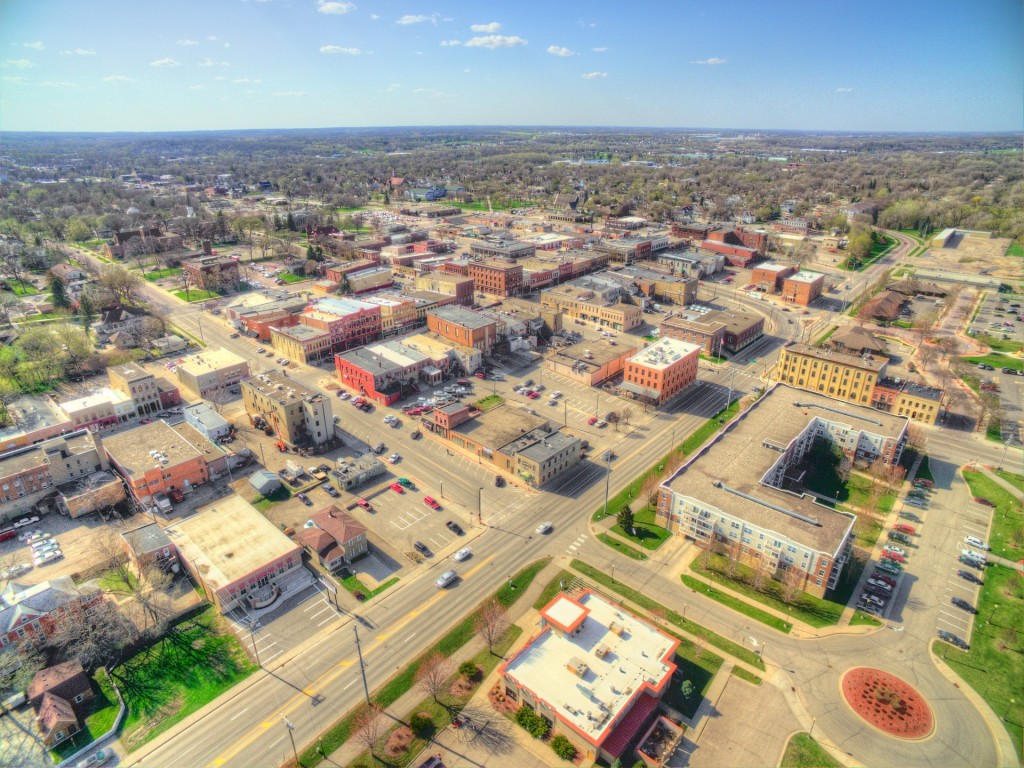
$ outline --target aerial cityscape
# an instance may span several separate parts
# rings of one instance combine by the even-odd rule
[[[419,8],[334,0],[239,0],[145,4],[10,0],[0,17],[0,768],[176,767],[391,768],[820,768],[870,766],[1014,768],[1024,756],[1024,171],[1024,10],[1018,2],[825,5],[643,3],[626,7],[525,3],[495,10],[453,0]]]

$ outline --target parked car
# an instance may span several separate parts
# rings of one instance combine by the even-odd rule
[[[63,553],[59,548],[42,553],[36,554],[33,561],[36,566],[46,565],[59,560],[63,558]]]
[[[923,478],[918,478],[913,481],[913,485],[918,487],[931,488],[934,486],[934,482],[931,480]]]
[[[472,552],[471,548],[467,546],[460,549],[452,555],[452,560],[457,562],[461,562],[465,560],[471,556]]]
[[[986,565],[985,561],[976,559],[963,554],[959,555],[959,562],[979,570],[983,570]]]
[[[397,483],[392,483],[390,489],[396,493],[400,494],[404,494],[403,486]]]
[[[595,416],[596,417],[591,417],[587,420],[587,424],[591,426],[593,426],[598,422],[598,418]]]
[[[987,542],[977,537],[968,535],[964,538],[967,544],[980,550],[989,551],[991,548]]]
[[[872,574],[871,578],[887,583],[892,587],[896,586],[897,581],[895,577],[880,570],[875,570]]]
[[[371,504],[367,501],[363,499],[356,500],[357,505],[366,510],[370,511],[373,509]]]
[[[338,497],[339,495],[336,489],[331,485],[325,483],[322,487],[325,493],[332,497]]]
[[[922,522],[921,518],[914,513],[905,511],[901,511],[898,516],[901,518],[910,520],[914,522]]]
[[[894,576],[898,576],[902,571],[902,567],[897,561],[883,558],[878,564],[878,569]]]
[[[49,551],[60,548],[60,544],[54,539],[46,539],[33,542],[30,546],[34,554]]]
[[[20,563],[8,567],[2,571],[0,571],[0,578],[9,580],[14,579],[26,573],[32,569],[32,565],[28,563]]]
[[[44,532],[40,529],[32,529],[31,531],[19,536],[19,540],[25,543],[32,544],[50,539],[51,538],[51,534]]]
[[[864,604],[877,606],[879,608],[884,608],[886,602],[881,597],[864,592],[860,596],[860,602]]]
[[[420,430],[416,428],[416,430],[411,431],[410,436],[413,440],[417,440],[421,438],[422,434]]]
[[[349,399],[350,395],[347,391],[339,390],[337,394],[338,398],[344,401]]]
[[[505,481],[503,477],[499,475],[496,475],[494,481],[495,487],[502,487],[505,485]]]
[[[944,641],[952,644],[966,651],[970,649],[970,645],[953,633],[939,629],[938,634],[939,638]]]
[[[424,556],[428,556],[430,554],[430,550],[426,545],[419,541],[415,541],[413,545],[415,550],[424,555]]]
[[[401,457],[399,453],[396,452],[391,454],[388,458],[388,462],[393,465],[400,461]]]
[[[313,503],[308,497],[305,493],[301,492],[297,494],[297,498],[306,506],[312,506]]]
[[[892,589],[892,585],[891,585],[884,581],[871,578],[866,581],[867,585],[883,589],[887,592]]]
[[[970,571],[961,569],[957,571],[958,576],[963,579],[979,586],[984,584],[983,580]]]
[[[109,749],[101,749],[91,755],[81,760],[75,764],[75,768],[97,768],[107,763],[114,755],[113,751]]]
[[[987,555],[982,552],[977,551],[969,549],[965,549],[961,551],[961,555],[983,562],[987,562]]]
[[[883,551],[881,555],[882,559],[894,562],[901,564],[905,563],[905,557],[894,552]]]
[[[911,536],[916,534],[916,531],[914,527],[907,524],[900,523],[893,526],[893,530],[897,531],[904,534],[911,535]]]
[[[440,510],[441,506],[434,498],[426,495],[423,499],[424,503],[429,507],[434,510]]]
[[[984,497],[973,497],[973,502],[986,506],[990,507],[994,507],[996,505],[991,501]]]
[[[978,610],[972,605],[964,599],[957,597],[952,597],[951,602],[954,606],[975,615],[978,615]]]
[[[898,531],[890,531],[888,534],[888,539],[892,541],[896,541],[900,543],[907,544],[909,545],[911,543],[911,539],[905,534]]]
[[[460,525],[453,521],[449,520],[445,524],[448,529],[452,532],[459,536],[464,535],[464,532]]]
[[[16,529],[20,528],[39,522],[40,518],[35,515],[19,519],[12,522],[12,527]]]
[[[907,552],[899,547],[891,544],[883,546],[883,550],[886,551],[894,552],[905,557],[907,554]]]
[[[374,453],[378,455],[382,454],[386,450],[386,446],[383,442],[379,442],[373,449]]]

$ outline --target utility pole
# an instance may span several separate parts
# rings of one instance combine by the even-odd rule
[[[353,628],[355,636],[355,643],[359,660],[360,672],[364,689],[364,694],[365,700],[368,705],[371,703],[370,700],[367,681],[365,671],[365,665],[361,653],[361,648],[358,631],[358,626],[354,624]]]
[[[250,620],[249,629],[250,627],[250,638],[258,666],[262,667],[258,652],[258,648],[255,642],[254,635],[254,631],[258,624],[255,620]]]
[[[610,465],[612,454],[610,450],[606,450],[604,457],[606,464],[606,482],[604,508],[604,517],[607,517],[608,513],[609,490],[610,486]]]
[[[482,527],[482,494],[483,488],[479,486],[478,491],[478,522]]]

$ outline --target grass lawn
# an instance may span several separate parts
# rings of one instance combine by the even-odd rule
[[[29,315],[19,319],[15,319],[14,323],[18,324],[25,323],[40,322],[68,318],[68,315],[56,312],[49,313],[40,313]]]
[[[797,596],[791,604],[782,599],[782,584],[770,578],[766,580],[763,592],[757,592],[750,584],[754,572],[752,568],[743,564],[737,566],[736,577],[730,578],[726,572],[727,558],[716,554],[711,556],[708,569],[703,569],[700,555],[689,565],[692,570],[739,593],[752,600],[787,614],[814,627],[832,626],[836,624],[846,606],[846,601],[840,602],[815,597],[805,593]],[[708,587],[701,585],[700,589],[705,592]]]
[[[677,669],[668,685],[663,700],[667,705],[679,711],[688,718],[693,717],[723,662],[721,657],[702,649],[697,648],[687,641],[682,641],[674,659]],[[683,682],[688,680],[692,686],[691,694],[687,697],[683,691]]]
[[[154,282],[159,279],[177,276],[181,274],[182,270],[179,266],[174,268],[168,268],[150,271],[144,276],[147,281]]]
[[[1024,245],[1014,241],[1008,248],[1005,255],[1007,256],[1020,258],[1024,256]]]
[[[780,764],[780,768],[842,768],[842,764],[837,761],[806,732],[795,733],[788,743]]]
[[[274,503],[286,501],[291,498],[292,494],[290,489],[283,484],[278,488],[267,496],[259,495],[253,500],[252,505],[261,512],[266,513]]]
[[[167,730],[217,697],[256,670],[257,666],[251,662],[235,637],[223,624],[214,607],[208,606],[198,613],[175,624],[159,642],[140,652],[113,670],[112,675],[120,689],[128,707],[121,738],[127,748],[132,751]]]
[[[642,552],[612,536],[604,533],[599,533],[596,538],[606,545],[635,560],[645,560],[649,557]]]
[[[1024,492],[1024,475],[1016,474],[1003,470],[996,470],[995,474],[1005,481],[1015,486],[1019,491]]]
[[[859,509],[870,509],[872,505],[870,493],[873,484],[871,477],[852,471],[844,485],[832,466],[818,465],[812,466],[804,481],[806,488],[817,493],[834,498],[840,503]],[[890,491],[879,497],[877,503],[878,511],[886,514],[891,512],[897,496],[894,492]]]
[[[1024,348],[1024,343],[1010,339],[1003,339],[999,336],[992,335],[987,333],[981,333],[974,336],[975,339],[988,346],[995,352],[1000,352],[1008,354],[1012,354],[1017,352]],[[1004,361],[1008,359],[1004,357],[996,357],[993,365],[1000,367],[1005,365],[1009,367],[1009,363]],[[988,362],[989,355],[984,358],[980,357],[976,359],[980,362],[983,361]],[[964,358],[969,361],[975,358]]]
[[[734,666],[731,671],[731,674],[755,686],[760,686],[763,682],[762,678],[750,672],[744,668],[738,666]]]
[[[792,623],[758,608],[743,600],[721,591],[702,582],[690,576],[682,575],[682,581],[685,585],[710,597],[716,601],[753,619],[785,633],[789,633],[792,628]]]
[[[758,655],[731,640],[716,633],[703,626],[688,619],[676,612],[668,609],[642,593],[615,580],[608,575],[584,562],[577,560],[572,560],[571,567],[593,581],[615,592],[643,609],[659,613],[670,623],[694,636],[700,637],[716,648],[759,669],[764,670],[764,663]]]
[[[979,472],[964,470],[963,475],[971,490],[973,496],[986,498],[995,504],[992,519],[992,527],[989,540],[993,553],[1014,561],[1024,559],[1024,508],[1011,493],[989,478]]]
[[[829,330],[814,342],[814,346],[821,346],[838,330],[838,326],[831,326]]]
[[[898,230],[900,233],[906,235],[915,240],[919,243],[923,243],[923,238],[919,230],[911,228],[912,229],[904,229]]]
[[[1020,371],[1024,366],[1024,362],[1017,358],[1005,355],[998,352],[994,352],[983,356],[975,356],[962,358],[965,362],[974,367],[981,363],[991,365],[997,369],[1004,367],[1010,368],[1016,371]]]
[[[867,626],[881,626],[881,622],[873,616],[858,610],[853,613],[855,614],[851,617],[850,626],[866,625]]]
[[[703,353],[699,354],[699,359],[715,364],[721,364],[726,362],[729,360],[725,357],[708,355]]]
[[[617,523],[611,529],[614,533],[638,544],[644,549],[652,551],[656,550],[671,537],[672,533],[663,527],[655,524],[655,509],[648,505],[645,509],[635,514],[632,528],[637,532],[635,536],[622,528],[621,524]]]
[[[282,272],[276,276],[285,282],[283,283],[289,284],[303,281],[311,279],[311,278],[305,276],[301,276],[288,272]]]
[[[18,296],[36,295],[40,293],[40,291],[32,285],[23,281],[12,279],[7,279],[7,282],[10,287],[11,292]]]
[[[473,406],[483,412],[485,412],[501,405],[505,402],[504,398],[495,394],[490,394],[473,403]]]
[[[455,206],[465,210],[482,211],[487,211],[491,208],[498,211],[516,208],[521,208],[534,207],[537,203],[529,201],[513,200],[502,198],[496,198],[492,197],[490,207],[486,198],[481,200],[475,200],[472,202],[467,202],[451,203]]]
[[[565,582],[567,586],[573,577],[572,572],[565,570],[561,570],[548,584],[543,590],[538,598],[535,602],[533,607],[538,610],[544,608],[561,590],[561,582]]]
[[[353,594],[359,592],[363,594],[367,600],[385,591],[399,581],[399,577],[394,577],[383,582],[375,589],[370,589],[363,584],[356,575],[351,575],[339,581],[343,587]]]
[[[191,289],[186,293],[184,290],[175,292],[174,295],[186,302],[192,303],[220,297],[220,293],[199,289]]]
[[[386,708],[412,688],[417,673],[424,660],[434,653],[451,656],[474,636],[474,625],[477,612],[473,611],[453,628],[434,645],[414,660],[374,692],[373,701]],[[549,562],[551,558],[545,558],[531,565],[514,575],[513,580],[516,589],[511,589],[507,583],[492,596],[506,608],[511,606],[525,591],[536,576]],[[354,724],[364,705],[360,705],[347,713],[324,733],[319,741],[326,755],[332,753],[350,737]],[[298,764],[305,768],[320,765],[323,759],[316,746],[302,750]],[[511,645],[517,635],[513,635],[505,650]],[[501,657],[494,656],[495,662]]]

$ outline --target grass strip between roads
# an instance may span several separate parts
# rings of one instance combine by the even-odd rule
[[[731,669],[731,674],[755,686],[760,686],[763,682],[762,678],[741,667],[735,666]]]
[[[649,612],[657,612],[668,621],[688,633],[700,638],[716,648],[761,670],[765,669],[764,664],[759,655],[701,625],[687,619],[678,613],[668,609],[639,591],[625,585],[597,569],[579,560],[572,560],[571,567],[588,578],[604,586]]]
[[[711,418],[697,429],[678,446],[673,446],[669,452],[609,500],[607,506],[608,514],[613,515],[624,506],[630,503],[636,498],[645,482],[651,475],[674,469],[672,462],[681,460],[695,451],[708,439],[724,426],[724,422],[730,421],[739,411],[739,401],[737,400]],[[605,507],[602,503],[593,514],[592,519],[595,523],[604,518]],[[723,424],[719,424],[719,420],[723,420]]]
[[[781,763],[779,768],[842,768],[842,764],[836,760],[816,741],[807,732],[801,732],[793,735],[786,747]]]
[[[682,575],[682,581],[685,585],[710,597],[716,601],[768,626],[788,634],[792,629],[792,623],[778,617],[754,606],[741,599],[717,589],[687,575]]]
[[[436,652],[450,657],[474,636],[475,624],[479,608],[463,619],[434,645],[425,651],[377,690],[372,698],[375,703],[385,708],[390,706],[412,688],[417,673],[424,660]],[[308,768],[318,765],[323,761],[323,754],[329,755],[347,741],[352,733],[355,721],[366,705],[357,706],[334,724],[323,734],[317,745],[303,750],[300,755],[299,765]],[[519,571],[512,579],[513,589],[507,581],[492,597],[507,609],[525,592],[536,576],[549,562],[551,558],[545,558]]]

